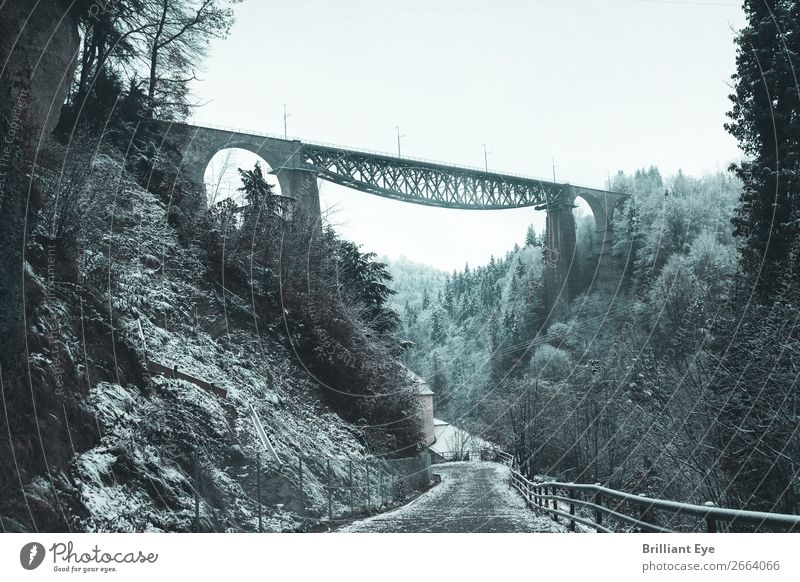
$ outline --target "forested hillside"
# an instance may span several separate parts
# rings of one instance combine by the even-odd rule
[[[11,252],[2,257],[0,377],[3,406],[0,428],[9,441],[0,450],[0,531],[90,531],[293,530],[344,508],[345,492],[325,493],[322,483],[350,462],[411,455],[419,451],[418,397],[400,360],[401,346],[393,334],[397,316],[385,308],[389,293],[385,266],[319,221],[318,212],[293,208],[265,182],[261,166],[239,169],[243,207],[229,199],[207,205],[202,184],[190,183],[181,176],[182,155],[165,142],[166,120],[184,119],[192,107],[188,85],[211,39],[225,37],[233,19],[232,2],[221,0],[134,1],[103,4],[54,2],[28,7],[19,3],[0,13],[0,29],[24,36],[23,46],[43,47],[42,61],[56,67],[79,52],[79,66],[37,80],[46,86],[64,80],[61,116],[44,130],[39,93],[21,88],[35,103],[11,122],[16,158],[4,178],[9,201],[0,238]],[[73,46],[29,37],[55,22]],[[16,47],[10,56],[14,70],[28,68],[29,54]],[[2,95],[18,95],[20,87],[3,78]],[[147,62],[146,76],[131,62]],[[253,415],[266,427],[261,438]],[[333,469],[325,463],[335,457],[341,460]],[[260,491],[267,474],[271,485]]]
[[[395,294],[391,295],[387,304],[396,310],[407,309],[424,305],[426,309],[430,304],[432,297],[436,297],[443,288],[447,277],[446,273],[434,267],[411,261],[404,257],[394,260],[384,256],[380,260],[385,264],[391,264],[391,272],[393,279],[391,287]]]
[[[612,275],[572,301],[565,316],[543,330],[545,262],[542,237],[533,232],[503,258],[447,276],[443,287],[426,305],[417,299],[422,291],[403,279],[407,268],[393,270],[404,335],[415,344],[405,355],[410,366],[428,378],[437,396],[437,415],[469,426],[515,453],[530,474],[543,473],[577,481],[603,482],[626,490],[663,497],[723,500],[736,506],[765,506],[788,496],[758,490],[738,472],[737,454],[727,441],[742,409],[732,401],[741,388],[722,379],[719,368],[737,310],[737,257],[731,222],[742,186],[736,178],[722,172],[694,179],[681,173],[664,179],[656,168],[614,176],[611,188],[631,195],[615,215]],[[578,288],[586,289],[592,280],[593,218],[578,219]],[[782,407],[794,388],[777,384],[759,406]],[[749,458],[754,465],[768,460],[754,451]],[[789,475],[782,480],[784,491],[792,489]],[[771,487],[780,487],[777,474]]]

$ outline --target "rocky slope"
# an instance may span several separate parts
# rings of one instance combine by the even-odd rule
[[[114,158],[97,156],[88,182],[90,206],[81,229],[83,252],[77,274],[59,273],[56,251],[35,247],[28,258],[27,296],[37,305],[30,318],[29,385],[37,387],[33,414],[40,434],[24,441],[45,456],[44,469],[28,476],[20,467],[22,454],[11,445],[24,493],[6,496],[0,507],[0,522],[5,530],[142,531],[186,531],[195,528],[195,485],[200,492],[202,529],[254,530],[257,522],[255,495],[257,453],[261,454],[265,531],[296,530],[303,522],[299,514],[315,517],[328,512],[323,489],[327,458],[363,460],[369,456],[360,432],[326,407],[321,394],[292,353],[292,345],[278,332],[283,320],[263,321],[254,317],[247,301],[206,282],[192,246],[180,246],[164,205],[128,177]],[[148,374],[147,360],[199,378],[227,391],[225,399],[188,381]],[[253,423],[250,406],[255,409],[284,467],[270,465]],[[346,499],[333,496],[334,514],[344,509]],[[302,496],[298,455],[303,455]],[[332,471],[342,472],[348,463],[338,462]]]

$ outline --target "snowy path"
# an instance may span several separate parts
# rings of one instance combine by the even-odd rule
[[[486,462],[464,462],[435,465],[434,472],[442,475],[441,483],[409,504],[394,511],[353,523],[338,531],[349,532],[537,532],[566,531],[563,527],[555,524],[551,519],[538,516],[527,508],[523,498],[509,486],[509,468],[498,464]]]

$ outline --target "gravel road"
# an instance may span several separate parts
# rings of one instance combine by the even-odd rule
[[[491,462],[459,462],[434,465],[434,473],[441,474],[441,483],[407,505],[393,511],[355,522],[339,530],[345,532],[565,532],[565,527],[556,524],[549,518],[538,516],[526,506],[524,500],[509,484],[510,475],[507,467]]]

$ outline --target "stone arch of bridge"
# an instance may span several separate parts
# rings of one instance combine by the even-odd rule
[[[591,210],[595,220],[598,245],[608,246],[611,241],[611,236],[613,217],[615,211],[627,197],[625,194],[593,190],[575,188],[575,197],[579,197],[587,203]]]
[[[202,173],[205,174],[206,170],[214,157],[219,153],[226,150],[234,149],[245,150],[255,155],[265,162],[269,169],[269,172],[277,175],[282,192],[288,189],[286,182],[286,178],[282,179],[281,169],[285,162],[285,160],[270,149],[263,141],[257,141],[241,139],[233,139],[210,144],[203,149],[202,153],[198,153],[197,159],[192,162],[196,168],[201,168]],[[203,183],[202,179],[198,183]]]
[[[219,150],[210,158],[203,171],[204,176],[203,183],[205,190],[207,204],[211,205],[228,197],[237,198],[230,192],[231,186],[229,182],[232,177],[238,186],[239,180],[237,169],[252,170],[255,162],[259,163],[267,181],[274,185],[274,192],[277,196],[282,194],[282,189],[278,180],[268,175],[272,173],[273,168],[261,153],[256,153],[248,149],[236,147],[226,147]]]
[[[610,275],[611,254],[613,241],[612,224],[614,212],[627,196],[623,194],[577,187],[573,187],[557,200],[547,205],[547,273],[546,284],[548,311],[551,315],[557,315],[557,305],[568,303],[578,292],[577,278],[576,229],[573,211],[576,199],[580,198],[586,202],[593,214],[596,230],[594,259],[596,263],[592,287],[606,283]]]
[[[183,155],[181,172],[186,179],[200,187],[204,185],[204,175],[209,163],[216,154],[226,149],[241,149],[254,154],[264,160],[278,180],[282,196],[293,199],[295,209],[302,207],[307,214],[319,216],[319,195],[315,173],[297,167],[294,157],[301,146],[300,142],[290,141],[267,137],[237,133],[218,129],[194,127],[183,124],[172,124],[169,137],[180,147]]]

